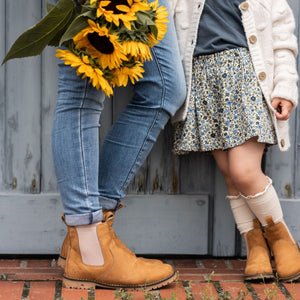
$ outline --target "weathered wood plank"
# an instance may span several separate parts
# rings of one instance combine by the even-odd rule
[[[298,145],[300,144],[299,133],[299,116],[300,118],[299,107],[292,114],[289,122],[290,124],[290,129],[291,147],[288,152],[284,153],[280,152],[277,147],[271,147],[268,152],[266,156],[266,172],[273,180],[274,185],[277,191],[280,198],[298,198],[300,201],[300,181],[299,172],[300,162],[299,164],[300,157],[299,155],[300,149]],[[297,27],[295,33],[298,38],[298,44],[300,40],[299,29],[299,20],[300,14],[299,1],[295,0],[288,0],[294,13]],[[298,71],[299,73],[300,67],[299,69],[300,64],[298,63]],[[299,57],[297,62],[300,62]]]
[[[119,236],[129,248],[140,254],[208,254],[207,226],[208,220],[208,197],[204,195],[180,195],[176,196],[158,195],[147,195],[143,196],[128,196],[124,201],[125,207],[118,212],[115,221],[114,228]],[[38,195],[10,194],[0,194],[0,234],[2,242],[0,246],[0,254],[59,254],[61,244],[66,233],[66,228],[60,219],[62,208],[59,195],[47,193]]]
[[[215,256],[232,256],[236,255],[235,250],[236,242],[235,238],[236,234],[235,229],[235,223],[230,207],[229,201],[225,199],[227,192],[226,186],[223,178],[219,170],[216,170],[215,174],[214,185],[214,190],[212,207],[213,207],[212,211],[211,220],[213,227],[208,231],[214,233],[209,237],[212,244],[212,250],[211,254]]]
[[[6,121],[5,110],[5,80],[6,66],[1,66],[0,69],[0,146],[0,191],[4,190],[5,186],[5,160],[6,156],[5,149],[5,125]],[[0,44],[0,61],[1,63],[5,55],[6,49],[6,42],[5,38],[6,34],[6,28],[5,24],[6,20],[5,11],[5,1],[1,1],[0,4],[0,40],[2,41]]]
[[[40,150],[41,144],[40,135],[41,129],[40,118],[41,96],[41,76],[40,57],[20,59],[7,62],[6,67],[6,119],[7,117],[6,138],[6,181],[9,184],[15,177],[15,190],[22,191],[26,193],[39,192],[40,188],[40,158],[41,154]],[[7,41],[7,46],[11,46],[14,41],[24,30],[38,21],[41,17],[41,4],[40,0],[34,0],[22,5],[17,1],[6,1],[6,18],[9,22],[6,25]]]
[[[56,104],[57,94],[57,80],[58,76],[57,63],[57,59],[55,56],[55,49],[51,47],[52,48],[46,48],[42,55],[42,87],[41,112],[41,152],[42,150],[41,159],[41,191],[45,193],[50,193],[57,192],[58,190],[53,164],[52,155],[51,141],[51,137],[54,113]]]
[[[213,157],[209,154],[203,153],[189,153],[191,154],[183,155],[179,156],[180,162],[180,192],[185,194],[196,193],[208,193],[212,195],[214,187],[214,176],[215,170]]]
[[[208,241],[207,237],[208,223],[208,197],[204,195],[154,195],[136,196],[130,195],[124,201],[126,207],[118,212],[115,222],[115,230],[131,249],[141,254],[152,254],[156,253],[163,254],[208,254]]]
[[[53,165],[51,145],[51,136],[53,120],[57,96],[57,80],[58,76],[57,63],[58,60],[55,56],[55,47],[46,47],[41,56],[41,105],[41,175],[41,191],[44,193],[51,193],[58,192],[58,189]],[[42,11],[43,17],[46,13],[46,1],[42,1]]]
[[[294,178],[295,186],[295,197],[300,200],[300,112],[299,105],[298,105],[296,113],[296,128],[295,132],[296,138],[296,148],[295,163],[294,168],[295,166],[295,180]],[[300,49],[300,24],[299,26],[300,20],[300,2],[296,0],[293,0],[291,4],[296,18],[297,26],[297,33],[299,49]],[[300,75],[300,57],[298,54],[298,71]],[[299,96],[300,94],[300,89],[299,91]]]
[[[66,229],[59,219],[62,209],[57,192],[57,186],[52,163],[51,140],[52,121],[56,102],[57,76],[56,60],[53,48],[48,48],[40,57],[11,61],[0,69],[0,166],[0,191],[5,192],[12,189],[13,176],[17,178],[16,194],[0,195],[0,235],[6,241],[5,250],[0,244],[0,253],[45,253],[58,253]],[[183,157],[174,156],[171,152],[172,144],[172,129],[169,123],[166,130],[162,132],[148,158],[129,186],[127,191],[137,196],[129,195],[125,201],[127,207],[118,212],[115,229],[128,246],[141,254],[153,253],[186,254],[211,254],[215,256],[228,256],[235,255],[235,227],[229,204],[225,199],[226,189],[222,176],[216,169],[212,156],[197,153]],[[300,195],[300,112],[298,107],[291,119],[291,129],[292,147],[288,153],[281,153],[273,146],[267,154],[267,174],[272,177],[280,196],[286,220],[296,238],[300,241],[300,224],[298,218]],[[0,45],[0,59],[2,60],[6,51],[21,32],[38,21],[45,10],[45,1],[33,0],[24,5],[19,1],[0,1],[0,37],[5,42]],[[116,117],[122,112],[132,95],[132,87],[116,89],[114,99],[107,100],[101,118],[100,145]],[[288,0],[291,5],[297,21],[297,36],[299,37],[300,4],[298,0]],[[36,195],[25,195],[26,193],[39,192],[39,185],[44,194]],[[32,189],[32,179],[36,179],[36,188]],[[196,197],[203,194],[207,195],[204,200]],[[11,233],[18,231],[17,236]],[[300,67],[300,56],[298,60]]]
[[[158,194],[156,193],[165,194],[163,193],[172,194],[179,194],[179,158],[172,153],[173,145],[173,128],[169,122],[161,133],[150,154],[147,160],[148,175],[148,193],[153,194]]]
[[[125,108],[130,101],[133,95],[133,89],[131,85],[127,86],[129,87],[123,88],[115,88],[114,95],[112,101],[112,121],[113,123]],[[139,193],[143,194],[148,192],[148,177],[147,162],[146,160],[138,171],[133,179],[127,188],[127,193],[135,193],[133,194]]]

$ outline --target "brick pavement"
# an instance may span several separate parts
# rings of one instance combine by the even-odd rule
[[[270,282],[266,283],[247,283],[243,281],[243,269],[245,265],[245,260],[235,259],[206,259],[169,259],[165,261],[174,265],[179,274],[178,281],[169,286],[153,292],[151,296],[146,294],[151,299],[166,299],[179,300],[192,299],[197,300],[238,299],[241,290],[249,293],[244,297],[238,300],[259,299],[271,299],[275,300],[282,299],[291,299],[300,300],[300,283],[287,284]],[[63,270],[56,266],[56,259],[0,259],[0,299],[7,300],[83,300],[107,300],[116,299],[115,295],[113,290],[97,289],[95,291],[89,290],[70,290],[62,287],[62,280]],[[145,292],[127,292],[134,294],[134,300],[140,300],[145,299]],[[232,296],[225,298],[224,295]],[[266,297],[269,292],[269,298]]]

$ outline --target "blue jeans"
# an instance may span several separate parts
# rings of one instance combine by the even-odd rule
[[[59,61],[59,69],[58,97],[54,121],[52,137],[52,145],[54,165],[66,217],[67,225],[82,225],[94,223],[102,220],[102,209],[114,210],[124,195],[125,190],[133,177],[148,155],[160,132],[164,127],[169,119],[184,102],[186,94],[186,86],[173,22],[170,18],[167,32],[163,40],[152,49],[153,60],[144,63],[144,78],[134,85],[134,96],[130,102],[113,125],[107,135],[99,154],[99,119],[104,103],[104,94],[91,86],[87,79],[83,80],[76,76],[76,71]],[[168,0],[160,0],[160,4],[169,8]]]

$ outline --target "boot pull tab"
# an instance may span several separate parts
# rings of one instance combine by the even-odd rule
[[[267,216],[265,219],[269,227],[270,226],[276,225],[275,224],[271,216]]]
[[[62,214],[61,217],[61,219],[66,226],[67,226],[67,224],[65,220],[65,214]]]

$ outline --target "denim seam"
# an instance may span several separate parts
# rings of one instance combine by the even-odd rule
[[[159,72],[160,75],[162,80],[162,91],[163,89],[162,94],[161,105],[161,109],[165,108],[164,107],[165,99],[165,79],[163,75],[163,72],[161,70],[160,64],[159,64],[155,50],[155,48],[154,48],[150,50],[152,51],[152,56],[153,58],[156,62]]]
[[[82,157],[82,162],[84,173],[84,182],[86,198],[86,202],[90,210],[91,210],[91,204],[88,198],[88,189],[87,178],[86,174],[87,174],[86,168],[85,159],[83,148],[83,144],[82,129],[82,124],[81,120],[82,116],[82,109],[84,105],[87,88],[87,83],[88,85],[87,79],[85,79],[85,87],[82,101],[81,102],[81,106],[79,112],[80,138],[80,145]]]
[[[138,161],[141,154],[144,150],[146,145],[147,145],[147,138],[149,137],[149,133],[152,129],[157,121],[159,116],[163,110],[162,108],[156,112],[155,117],[154,117],[150,127],[149,128],[147,134],[141,147],[131,168],[121,188],[121,191],[124,192],[124,187],[127,187],[128,180],[129,176],[135,172],[133,170],[136,165],[137,160]]]
[[[147,143],[147,138],[149,137],[149,133],[152,129],[157,121],[159,116],[164,109],[163,110],[164,105],[165,89],[165,82],[163,74],[161,70],[160,65],[158,61],[157,56],[154,49],[151,49],[153,60],[157,61],[156,62],[157,67],[159,71],[160,76],[162,80],[162,90],[161,103],[161,107],[156,113],[151,125],[148,130],[147,134],[135,160],[122,186],[121,187],[121,191],[124,192],[124,187],[127,187],[128,183],[128,179],[133,172],[134,174],[133,170],[136,165],[136,163],[141,154],[144,150]]]

